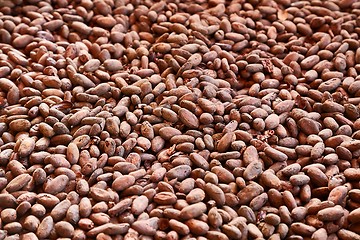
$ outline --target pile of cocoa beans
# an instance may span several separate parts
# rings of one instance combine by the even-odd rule
[[[360,2],[355,0],[72,0],[0,0],[0,240],[70,239],[75,240],[95,239],[100,240],[263,240],[360,240],[360,234],[360,28]]]

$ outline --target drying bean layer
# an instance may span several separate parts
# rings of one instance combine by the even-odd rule
[[[304,1],[290,0],[183,0],[154,1],[150,0],[0,0],[0,239],[13,240],[54,239],[179,240],[253,240],[269,239],[274,240],[360,240],[360,76],[360,2],[355,0]]]

